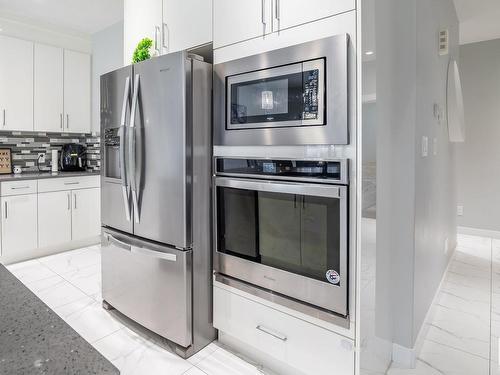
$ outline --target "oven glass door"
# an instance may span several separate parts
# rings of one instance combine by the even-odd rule
[[[217,252],[229,255],[319,281],[340,287],[346,282],[347,257],[346,228],[347,217],[346,210],[346,186],[326,186],[307,184],[256,182],[251,180],[218,178],[216,190],[217,218]]]
[[[227,121],[226,126],[229,130],[275,127],[318,125],[324,125],[324,59],[316,60],[227,77]]]

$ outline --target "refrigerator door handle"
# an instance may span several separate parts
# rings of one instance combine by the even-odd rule
[[[128,251],[131,251],[132,247],[131,245],[117,239],[113,236],[110,234],[106,234],[105,236],[107,240],[111,242],[117,246],[118,247]]]
[[[123,200],[124,201],[125,213],[127,221],[131,220],[129,197],[129,190],[127,184],[126,152],[125,148],[126,130],[126,113],[130,91],[130,78],[128,75],[126,78],[123,99],[121,118],[120,129],[120,149],[119,154],[121,170],[121,180]]]
[[[177,258],[176,254],[167,253],[156,251],[141,247],[132,246],[131,248],[131,252],[136,254],[148,256],[161,259],[176,262]]]
[[[140,218],[138,204],[138,200],[136,178],[136,145],[135,120],[137,107],[140,77],[137,73],[134,80],[134,86],[132,102],[131,113],[130,121],[129,144],[130,175],[131,185],[132,201],[133,205],[135,222],[138,223],[140,222]]]

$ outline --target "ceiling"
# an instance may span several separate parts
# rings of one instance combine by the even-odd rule
[[[460,43],[463,44],[500,38],[500,0],[454,0],[457,13],[460,23]]]
[[[0,17],[8,18],[38,26],[52,29],[86,35],[92,34],[105,28],[123,19],[123,0],[0,0]]]

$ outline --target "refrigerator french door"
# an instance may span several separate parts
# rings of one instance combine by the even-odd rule
[[[185,357],[200,349],[214,338],[215,333],[210,320],[211,305],[210,296],[211,267],[210,260],[210,141],[211,65],[190,56],[184,51],[151,59],[101,76],[101,131],[103,136],[102,213],[102,292],[105,305],[113,307],[143,326],[182,347],[177,352]]]

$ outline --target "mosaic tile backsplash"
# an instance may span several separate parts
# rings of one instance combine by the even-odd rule
[[[63,144],[68,143],[76,143],[81,144],[87,147],[87,169],[94,171],[100,170],[101,163],[100,154],[100,137],[86,134],[51,133],[37,132],[0,132],[0,148],[4,147],[12,149],[12,165],[21,167],[24,172],[35,172],[39,170],[37,165],[38,153],[45,153],[45,163],[40,163],[40,169],[45,170],[50,169],[51,163],[51,151],[54,149],[60,150]]]

